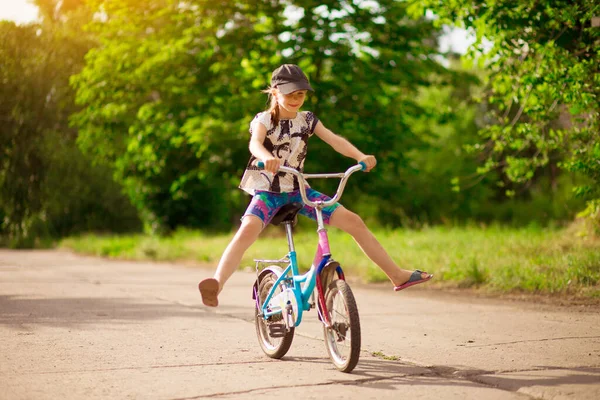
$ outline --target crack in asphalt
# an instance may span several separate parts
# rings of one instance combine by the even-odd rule
[[[571,336],[567,337],[551,338],[533,339],[516,341],[495,343],[482,345],[458,345],[467,348],[474,348],[496,346],[507,345],[511,344],[524,343],[536,342],[553,341],[563,340],[580,339],[600,339],[600,336]]]
[[[286,388],[296,388],[315,387],[335,385],[358,385],[368,383],[390,380],[392,378],[386,377],[376,377],[372,378],[366,378],[349,381],[332,381],[312,384],[290,385],[285,385]],[[260,388],[255,388],[242,391],[226,392],[221,392],[189,397],[173,398],[169,400],[191,400],[205,398],[212,398],[224,396],[238,395],[264,391],[281,390],[281,387],[264,387]],[[419,376],[424,374],[412,374],[410,375],[403,375],[406,376]]]
[[[125,370],[137,370],[160,369],[174,368],[197,367],[211,366],[230,365],[259,364],[274,362],[269,360],[264,360],[260,361],[250,361],[228,362],[202,363],[165,365],[143,366],[116,367],[112,368],[81,369],[73,370],[40,371],[20,371],[20,374],[35,375],[60,374],[67,373],[78,373],[103,372]]]

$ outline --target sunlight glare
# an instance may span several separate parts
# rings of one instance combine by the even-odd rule
[[[37,19],[38,13],[38,8],[29,1],[31,0],[3,0],[0,5],[0,20],[10,20],[19,24],[32,22]]]

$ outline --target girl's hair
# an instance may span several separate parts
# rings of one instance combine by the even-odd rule
[[[275,87],[270,87],[262,91],[269,95],[270,103],[268,110],[271,116],[271,121],[273,125],[277,125],[279,123],[280,117],[279,118],[280,112],[279,107],[277,99],[277,95],[278,91]]]

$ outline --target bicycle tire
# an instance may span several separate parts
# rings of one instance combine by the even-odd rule
[[[258,308],[255,308],[255,321],[256,331],[259,343],[264,353],[271,358],[280,359],[287,353],[291,346],[294,336],[294,326],[290,330],[284,333],[283,337],[279,338],[270,336],[270,330],[269,325],[276,324],[284,324],[281,315],[276,315],[266,319],[260,316],[260,309],[264,301],[268,295],[271,289],[278,278],[277,274],[271,273],[262,279],[258,286],[257,301],[258,299]],[[282,291],[285,287],[283,285],[277,290]],[[275,295],[279,293],[276,291]]]
[[[338,370],[342,372],[349,373],[355,368],[359,360],[361,344],[361,338],[359,314],[355,299],[349,285],[343,280],[334,280],[328,287],[325,297],[329,318],[332,323],[331,327],[324,326],[324,334],[326,347],[331,360]],[[346,354],[342,354],[341,344],[346,350]]]

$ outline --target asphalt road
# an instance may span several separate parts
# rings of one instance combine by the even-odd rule
[[[456,296],[414,287],[398,293],[379,287],[353,286],[361,317],[363,347],[359,364],[352,374],[339,373],[329,361],[316,315],[312,310],[298,329],[291,349],[283,360],[271,360],[262,353],[255,335],[251,294],[252,273],[237,272],[220,297],[221,306],[214,310],[202,307],[196,283],[213,272],[209,270],[169,264],[111,261],[55,251],[0,251],[0,399],[193,399],[208,398],[401,399],[600,399],[600,314],[597,308],[561,307]]]

